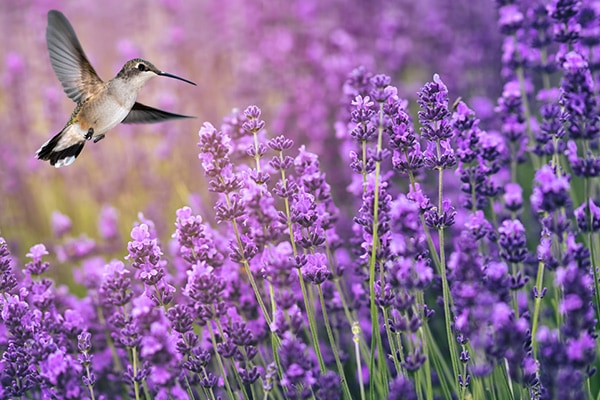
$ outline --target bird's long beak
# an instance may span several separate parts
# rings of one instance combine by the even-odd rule
[[[191,81],[175,75],[165,72],[162,71],[158,73],[158,75],[172,78],[186,82],[195,86],[197,85],[195,83]]]

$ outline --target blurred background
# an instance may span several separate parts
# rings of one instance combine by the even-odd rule
[[[7,239],[14,255],[22,259],[31,245],[42,242],[51,246],[60,234],[60,222],[69,223],[68,234],[80,243],[92,243],[113,228],[112,237],[125,241],[134,222],[143,216],[154,221],[159,237],[166,240],[174,230],[175,210],[186,204],[206,216],[211,210],[197,153],[198,131],[204,120],[217,125],[233,109],[255,104],[261,107],[270,137],[283,134],[321,156],[321,163],[336,193],[343,193],[351,175],[336,140],[336,123],[343,112],[343,84],[353,69],[361,65],[375,73],[387,73],[406,99],[413,100],[419,87],[438,72],[455,98],[460,96],[484,118],[493,114],[493,105],[501,90],[500,67],[501,41],[496,24],[496,10],[494,1],[398,0],[305,0],[135,1],[109,0],[97,1],[3,0],[0,4],[0,160],[0,235]],[[45,42],[46,18],[49,9],[59,9],[69,18],[91,63],[104,81],[112,78],[129,58],[144,57],[161,69],[197,82],[197,88],[169,78],[153,78],[141,91],[139,102],[170,111],[194,116],[198,119],[150,125],[118,125],[98,144],[87,144],[81,156],[69,167],[57,169],[33,157],[39,146],[62,129],[74,108],[51,69]],[[123,257],[126,250],[123,245],[114,247],[115,255]],[[336,203],[343,206],[343,197],[337,196]]]

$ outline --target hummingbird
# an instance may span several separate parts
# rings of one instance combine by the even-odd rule
[[[46,40],[52,67],[62,85],[67,96],[75,102],[76,106],[69,120],[61,131],[41,146],[35,156],[41,160],[47,160],[56,168],[71,165],[80,153],[87,141],[91,140],[96,143],[104,138],[106,133],[120,123],[155,123],[172,119],[193,118],[189,116],[172,113],[147,106],[136,101],[139,91],[150,78],[157,76],[163,76],[180,80],[196,86],[192,81],[180,77],[160,70],[147,60],[138,58],[127,61],[115,77],[107,82],[102,81],[88,60],[72,26],[64,14],[54,9],[48,12],[48,23],[46,33]]]

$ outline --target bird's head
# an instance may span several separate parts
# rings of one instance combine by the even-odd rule
[[[160,70],[148,61],[140,58],[130,60],[126,63],[116,77],[128,81],[139,89],[151,78],[157,76],[165,76],[183,81],[193,85],[197,85],[194,82]]]

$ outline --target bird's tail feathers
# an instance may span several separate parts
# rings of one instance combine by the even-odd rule
[[[51,165],[55,166],[57,168],[69,165],[73,163],[82,150],[86,141],[85,137],[71,129],[69,129],[72,125],[67,127],[60,132],[41,146],[36,153],[36,158],[49,161]]]

